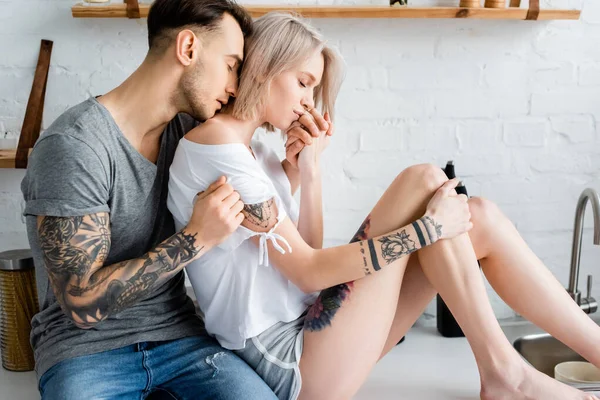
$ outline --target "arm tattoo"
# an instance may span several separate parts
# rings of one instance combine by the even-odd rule
[[[421,247],[425,247],[427,244],[426,240],[425,240],[424,236],[420,227],[419,221],[416,221],[412,223],[413,228],[414,228],[416,233],[419,240],[419,243]]]
[[[381,268],[378,261],[377,254],[375,248],[374,243],[372,239],[368,239],[367,242],[371,258],[372,265],[375,270],[375,271],[379,271]]]
[[[363,241],[367,240],[369,235],[370,223],[371,216],[369,214],[349,243],[359,242],[361,247],[360,251],[362,255],[363,259],[363,268],[365,275],[370,275],[371,273],[370,269],[368,265],[366,254]]]
[[[415,243],[406,232],[406,230],[402,230],[401,232],[385,236],[377,240],[383,245],[381,246],[382,252],[382,256],[387,263],[389,264],[406,255],[408,255],[416,251]]]
[[[420,220],[425,227],[428,233],[431,243],[433,243],[440,239],[442,235],[442,225],[435,222],[432,218],[428,216],[423,216]]]
[[[79,327],[90,328],[110,315],[115,314],[129,307],[144,298],[174,274],[182,264],[187,264],[204,248],[195,246],[195,235],[179,232],[160,244],[140,258],[105,266],[111,243],[109,213],[98,213],[82,217],[43,217],[38,229],[40,245],[44,254],[46,266],[55,296],[63,309]]]
[[[257,204],[245,204],[243,212],[247,220],[251,223],[257,226],[265,229],[269,228],[269,224],[271,219],[273,215],[273,211],[274,199],[271,199],[265,202]]]
[[[371,275],[371,272],[368,266],[367,259],[365,254],[364,243],[362,240],[361,242],[359,242],[360,248],[361,246],[360,251],[362,255],[363,259],[363,269],[365,273],[365,277],[367,275]]]
[[[39,235],[40,245],[46,258],[46,263],[51,273],[58,274],[66,273],[75,275],[81,278],[90,271],[92,264],[91,259],[99,263],[103,263],[107,257],[110,240],[108,214],[100,213],[92,216],[88,220],[81,217],[64,218],[60,217],[44,217],[39,229]],[[79,242],[79,246],[73,246],[69,243],[74,239]]]
[[[334,317],[343,304],[349,297],[354,286],[354,282],[348,282],[348,283],[337,285],[322,291],[316,301],[310,308],[305,318],[304,327],[307,331],[320,331],[331,325]],[[381,244],[381,249],[382,257],[385,261],[387,265],[404,256],[417,251],[414,241],[410,239],[410,235],[406,233],[406,229],[402,231],[383,236],[376,240]],[[359,242],[360,250],[363,257],[363,264],[365,275],[371,274],[366,253],[368,248],[374,271],[380,270],[381,268],[373,239],[369,238],[370,220],[370,216],[368,216],[350,242]]]
[[[114,298],[114,303],[110,306],[109,313],[116,313],[131,306],[141,299],[145,297],[168,278],[172,276],[171,272],[176,270],[183,263],[187,264],[202,250],[203,246],[197,249],[194,247],[195,237],[196,236],[179,232],[156,247],[145,255],[141,257],[143,264],[132,277],[124,282],[121,280],[113,280],[109,286],[109,290],[107,293],[107,298]]]

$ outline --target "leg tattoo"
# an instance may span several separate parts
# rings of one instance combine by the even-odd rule
[[[332,320],[337,312],[341,307],[343,302],[347,299],[355,282],[348,282],[348,283],[337,285],[322,291],[314,304],[310,308],[304,322],[304,328],[308,331],[319,331],[330,325]],[[370,224],[370,214],[362,224],[350,242],[351,243],[363,241],[368,239]],[[365,269],[365,276],[371,273],[367,265],[365,250],[361,245],[361,253],[363,254]]]
[[[331,325],[331,321],[349,295],[354,283],[350,282],[348,283],[339,285],[323,290],[315,302],[310,308],[304,322],[304,328],[309,331],[319,331]]]

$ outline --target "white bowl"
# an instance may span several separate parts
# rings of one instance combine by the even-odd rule
[[[574,361],[569,362],[564,362],[556,365],[554,371],[555,379],[565,383],[596,383],[600,384],[600,370],[592,364],[588,362]]]

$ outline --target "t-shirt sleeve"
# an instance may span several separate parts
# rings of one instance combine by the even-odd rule
[[[245,148],[225,145],[224,147],[214,146],[204,146],[199,149],[194,149],[194,144],[190,144],[193,150],[186,149],[188,165],[199,185],[199,192],[204,190],[221,176],[225,176],[234,190],[238,192],[243,203],[248,204],[257,204],[267,201],[277,195],[275,188],[269,178],[259,164]]]
[[[272,182],[259,164],[245,148],[239,147],[225,151],[226,148],[213,147],[214,153],[208,154],[188,154],[191,169],[198,180],[204,186],[199,190],[203,190],[220,176],[226,176],[230,185],[240,194],[241,201],[245,204],[259,204],[274,199],[278,211],[277,224],[270,232],[264,233],[255,232],[241,225],[224,241],[218,247],[227,250],[232,250],[253,236],[270,236],[272,232],[287,215],[285,208]],[[195,165],[194,159],[200,163]]]
[[[42,137],[36,145],[29,159],[26,175],[22,183],[22,190],[26,204],[24,214],[65,217],[70,216],[81,216],[101,212],[109,212],[108,200],[110,191],[107,171],[98,155],[88,144],[72,136],[56,134],[46,137]]]

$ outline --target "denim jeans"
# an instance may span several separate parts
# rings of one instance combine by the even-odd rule
[[[101,353],[64,360],[50,368],[40,379],[39,388],[43,399],[79,400],[84,399],[145,399],[153,392],[152,398],[157,397],[170,399],[263,400],[277,399],[273,392],[254,371],[246,363],[233,353],[220,347],[214,339],[204,336],[196,336],[177,340],[158,342],[144,342]]]

